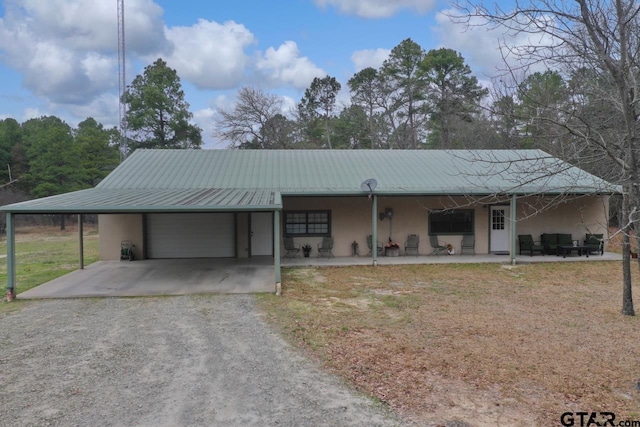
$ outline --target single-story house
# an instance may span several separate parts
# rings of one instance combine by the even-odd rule
[[[8,244],[8,292],[14,292],[15,268],[13,215],[34,213],[99,214],[101,260],[119,259],[121,240],[132,240],[136,259],[189,258],[238,258],[273,257],[276,272],[274,282],[280,283],[280,259],[284,253],[284,237],[292,238],[295,244],[310,244],[315,250],[324,237],[334,237],[333,256],[352,256],[357,242],[361,257],[368,252],[367,240],[398,243],[402,254],[408,235],[415,234],[419,239],[418,254],[431,254],[430,235],[459,249],[463,235],[475,236],[475,254],[508,253],[515,259],[517,234],[532,234],[537,240],[541,233],[572,233],[574,239],[583,239],[586,233],[607,233],[608,196],[617,191],[616,186],[538,150],[137,150],[94,188],[5,206]],[[379,252],[373,249],[369,255],[374,266]]]

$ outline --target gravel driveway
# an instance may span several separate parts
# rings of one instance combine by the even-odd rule
[[[292,351],[284,341],[264,323],[250,295],[218,295],[124,299],[47,300],[28,302],[16,312],[0,314],[0,426],[191,426],[195,425],[258,426],[384,426],[401,424],[381,406],[350,390],[337,379],[321,371],[310,362]]]

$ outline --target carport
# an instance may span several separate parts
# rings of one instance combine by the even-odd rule
[[[193,259],[190,264],[186,259],[181,264],[169,259],[147,260],[144,252],[139,267],[133,267],[132,271],[143,272],[147,268],[146,278],[150,277],[149,270],[158,278],[173,279],[176,289],[184,289],[184,278],[194,279],[193,288],[198,289],[197,278],[213,274],[206,282],[210,293],[212,283],[218,283],[218,292],[252,292],[277,291],[281,280],[280,269],[280,213],[282,209],[282,200],[280,192],[264,189],[221,189],[203,188],[181,189],[146,189],[104,188],[99,185],[95,188],[8,205],[1,208],[6,214],[7,258],[7,299],[16,298],[15,216],[22,214],[78,214],[79,270],[84,270],[83,241],[83,214],[109,215],[114,214],[154,215],[163,214],[181,214],[271,212],[273,217],[273,256],[244,259],[240,260],[236,257],[212,258]],[[268,274],[269,290],[262,284],[256,287],[248,286],[234,286],[226,287],[233,281],[232,277],[241,278],[253,264],[260,273]],[[91,274],[111,268],[119,270],[118,263],[101,263],[101,267],[73,273],[84,281],[92,280]],[[194,270],[188,274],[176,275],[171,272],[171,266],[178,268],[186,266]],[[159,294],[177,294],[165,286],[169,282],[163,281],[164,285],[158,285]],[[120,280],[121,285],[131,287],[130,281]],[[265,269],[265,261],[272,266]],[[214,271],[210,268],[217,265],[218,269]],[[226,277],[221,282],[218,277]]]
[[[258,259],[181,259],[145,260],[133,262],[107,261],[99,261],[88,266],[84,269],[75,271],[19,294],[19,299],[42,298],[113,297],[124,297],[223,293],[227,294],[240,293],[273,292],[274,265],[270,258],[265,257]]]

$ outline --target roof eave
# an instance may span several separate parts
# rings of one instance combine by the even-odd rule
[[[206,206],[159,206],[113,207],[102,206],[90,207],[75,207],[71,206],[62,208],[55,207],[45,208],[16,207],[4,206],[0,210],[7,213],[20,214],[101,214],[124,213],[145,213],[164,212],[168,213],[175,212],[234,212],[283,210],[282,202],[277,204],[261,205],[245,205],[229,206],[231,205],[219,206],[214,205]]]

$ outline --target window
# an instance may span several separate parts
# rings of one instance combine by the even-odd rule
[[[474,210],[448,210],[446,211],[437,211],[429,213],[429,234],[472,234],[474,231]]]
[[[503,209],[494,209],[496,210],[492,210],[492,230],[504,230],[505,228],[505,210]]]
[[[285,235],[290,236],[330,236],[330,211],[290,211],[284,213]]]

